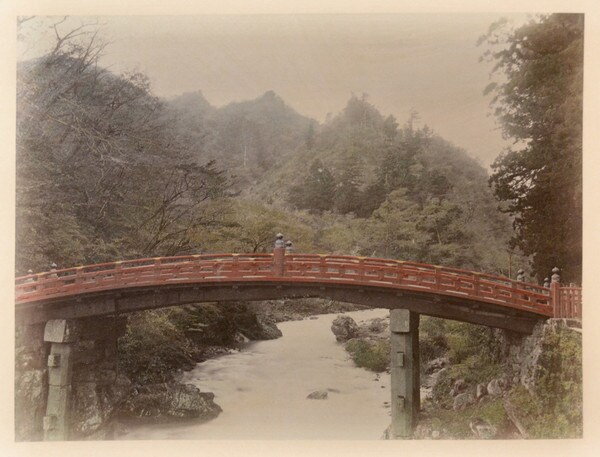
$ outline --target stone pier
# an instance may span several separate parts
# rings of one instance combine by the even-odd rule
[[[417,419],[420,406],[419,344],[419,314],[403,309],[392,309],[390,313],[391,351],[391,416],[390,439],[403,439],[410,438]]]
[[[15,432],[16,441],[107,439],[113,435],[113,419],[117,406],[130,395],[131,383],[118,369],[117,340],[125,332],[126,318],[110,316],[92,318],[50,320],[43,324],[17,326],[16,353]]]
[[[46,413],[43,419],[44,440],[65,440],[69,439],[70,420],[73,362],[73,346],[77,338],[77,332],[75,321],[62,319],[48,321],[45,326],[44,341],[51,343],[50,354],[48,358],[48,393]]]

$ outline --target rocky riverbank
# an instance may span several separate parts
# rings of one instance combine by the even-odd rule
[[[163,422],[182,420],[194,420],[203,421],[215,418],[222,409],[213,401],[214,395],[209,392],[203,392],[195,386],[179,382],[179,373],[192,369],[197,363],[235,351],[250,341],[274,339],[282,336],[273,319],[265,313],[257,313],[243,303],[216,303],[179,307],[167,310],[146,312],[130,317],[126,333],[120,340],[119,362],[123,370],[132,381],[133,387],[127,399],[119,405],[118,416],[129,420]]]
[[[269,314],[255,312],[242,303],[216,303],[141,312],[125,316],[76,320],[78,338],[74,345],[74,363],[72,373],[71,424],[70,439],[110,439],[120,426],[121,419],[160,422],[180,420],[206,420],[216,417],[222,409],[214,403],[212,393],[200,391],[197,387],[178,382],[179,373],[193,368],[199,362],[234,351],[249,341],[279,338],[281,334]],[[40,441],[43,436],[42,422],[46,412],[49,344],[44,342],[44,324],[17,328],[15,365],[16,441]]]
[[[338,302],[326,299],[310,298],[304,298],[302,299],[294,299],[274,300],[249,303],[248,307],[259,315],[266,315],[276,322],[294,321],[309,318],[316,315],[338,313],[363,310],[369,308],[364,306],[348,303]]]
[[[277,300],[262,302],[210,304],[180,307],[162,311],[142,313],[130,319],[127,332],[121,340],[120,362],[134,386],[126,401],[119,406],[119,416],[128,420],[164,422],[184,419],[204,421],[216,417],[221,411],[220,406],[213,402],[213,393],[200,391],[197,387],[179,382],[179,373],[192,369],[197,363],[236,351],[250,341],[266,340],[278,338],[282,335],[275,323],[309,318],[314,315],[363,309],[362,306],[319,299],[298,299],[294,300]],[[142,346],[146,349],[140,352]]]
[[[420,341],[421,361],[421,388],[422,406],[418,425],[414,433],[415,439],[482,439],[571,438],[582,437],[582,394],[581,335],[577,322],[558,319],[551,319],[538,325],[532,335],[527,336],[454,322],[422,317]],[[389,348],[388,321],[380,319],[359,323],[346,316],[340,316],[333,321],[332,330],[357,365],[376,372],[389,371]]]

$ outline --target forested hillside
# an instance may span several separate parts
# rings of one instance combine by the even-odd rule
[[[197,156],[202,160],[215,159],[217,166],[228,170],[237,192],[234,213],[219,231],[207,233],[202,243],[203,250],[213,247],[259,251],[269,247],[273,233],[280,230],[293,240],[299,250],[369,255],[435,263],[505,274],[509,273],[509,256],[505,248],[511,230],[508,218],[499,212],[488,185],[486,171],[465,152],[436,135],[426,126],[419,127],[418,113],[411,112],[402,127],[392,115],[384,116],[363,96],[351,96],[344,110],[322,125],[298,115],[275,94],[269,92],[255,100],[214,109],[199,93],[182,95],[170,103],[178,121],[178,130],[182,136],[191,135]]]
[[[511,233],[509,218],[499,212],[487,183],[487,171],[465,152],[444,140],[421,122],[416,112],[407,110],[406,121],[379,112],[365,96],[351,95],[345,108],[322,124],[297,113],[271,90],[255,100],[233,103],[220,108],[212,106],[199,92],[187,93],[166,102],[153,95],[147,77],[138,73],[113,74],[97,64],[103,48],[92,39],[84,45],[64,38],[49,55],[18,65],[17,207],[17,272],[46,270],[53,261],[61,267],[135,257],[222,251],[269,252],[274,234],[280,231],[294,241],[295,249],[302,252],[332,252],[394,258],[454,266],[507,275],[525,262],[505,249]]]

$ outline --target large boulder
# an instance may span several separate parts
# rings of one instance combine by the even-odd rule
[[[476,390],[476,397],[478,400],[485,396],[487,393],[487,388],[485,384],[481,383],[477,385]]]
[[[136,393],[125,402],[123,409],[124,414],[131,417],[148,419],[153,421],[164,422],[181,419],[190,419],[207,420],[215,418],[223,410],[213,400],[215,394],[208,392],[201,392],[195,385],[174,383],[172,384],[154,384],[138,388]]]
[[[492,425],[487,421],[481,418],[475,418],[470,421],[469,425],[471,430],[477,439],[492,439],[496,437],[497,433],[497,428]]]
[[[459,411],[474,403],[475,399],[474,395],[470,392],[465,392],[457,395],[454,399],[453,410]]]
[[[267,340],[272,339],[276,339],[282,336],[281,330],[276,326],[276,322],[272,317],[264,315],[257,315],[257,323],[259,330],[260,328],[259,334],[260,338],[258,339],[263,339]]]
[[[389,325],[388,320],[381,318],[375,318],[368,321],[366,325],[366,330],[371,333],[378,334],[384,333],[388,329]]]
[[[311,393],[307,396],[307,399],[312,399],[323,400],[328,398],[328,391],[324,390],[318,390],[320,391],[315,391]]]
[[[498,378],[491,380],[488,384],[486,389],[488,394],[492,396],[502,396],[509,387],[507,381],[503,378]]]
[[[345,342],[359,335],[359,328],[356,322],[351,317],[347,316],[338,316],[332,323],[331,329],[335,336],[338,342]]]
[[[449,358],[447,357],[441,357],[431,360],[425,364],[425,366],[424,370],[425,374],[430,374],[440,370],[445,367],[449,365]]]
[[[71,413],[73,426],[72,433],[74,439],[99,439],[110,438],[118,407],[131,393],[131,382],[127,377],[113,369],[101,365],[96,367],[83,367],[74,374],[72,388],[72,409]]]

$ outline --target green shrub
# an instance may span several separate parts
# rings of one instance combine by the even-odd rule
[[[446,325],[447,320],[422,315],[420,324],[419,335],[420,361],[421,368],[424,368],[427,362],[445,355],[448,350],[448,343]]]
[[[119,366],[130,378],[135,383],[144,384],[171,381],[173,370],[194,364],[195,349],[180,329],[175,326],[170,320],[168,311],[144,311],[130,316],[127,328],[126,334],[119,339]]]
[[[353,360],[357,366],[362,367],[375,372],[381,372],[386,370],[390,363],[390,345],[389,340],[382,340],[374,342],[371,342],[363,340],[350,340],[346,345],[346,349],[350,354]]]
[[[432,430],[444,431],[442,438],[465,439],[475,439],[476,437],[470,427],[471,420],[480,419],[484,419],[497,429],[497,438],[504,438],[508,436],[512,427],[504,409],[501,398],[495,398],[482,403],[477,403],[467,406],[463,411],[454,411],[450,409],[430,409],[423,412],[419,419],[419,423],[426,426],[431,426]]]
[[[501,342],[496,338],[492,329],[487,327],[458,322],[449,321],[446,329],[449,348],[449,356],[451,364],[457,364],[461,363],[468,358],[473,356],[493,362],[498,361],[500,357],[501,349]]]

